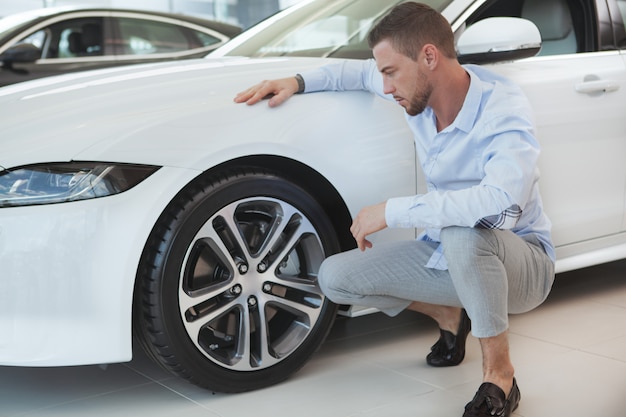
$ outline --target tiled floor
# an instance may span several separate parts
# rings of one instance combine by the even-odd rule
[[[435,369],[425,365],[424,357],[438,335],[436,326],[424,317],[408,312],[392,319],[379,314],[353,319],[339,319],[329,339],[308,365],[288,381],[275,387],[239,395],[212,394],[168,375],[139,355],[130,363],[110,366],[104,370],[96,366],[88,367],[40,369],[0,367],[0,416],[89,416],[264,417],[402,417],[406,416],[443,417],[461,416],[464,404],[472,397],[480,382],[481,368],[480,351],[477,340],[470,336],[467,357],[463,364],[455,368]],[[546,303],[534,311],[511,318],[511,348],[523,401],[514,415],[532,417],[626,417],[626,262],[622,261],[558,276],[554,290]]]

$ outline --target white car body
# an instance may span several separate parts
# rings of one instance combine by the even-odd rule
[[[90,160],[153,164],[164,167],[130,191],[105,198],[62,204],[2,209],[0,224],[0,263],[2,270],[0,304],[0,363],[7,365],[59,365],[120,362],[131,360],[131,303],[139,256],[153,225],[174,194],[208,167],[247,155],[270,154],[301,161],[324,175],[340,192],[355,215],[359,207],[393,196],[414,193],[415,162],[413,139],[397,106],[360,92],[338,95],[336,99],[315,95],[297,97],[281,109],[237,105],[232,100],[236,92],[242,90],[256,77],[285,76],[319,64],[319,60],[275,59],[259,61],[235,58],[152,67],[148,69],[105,70],[93,75],[41,87],[35,84],[49,84],[48,79],[0,90],[4,123],[0,167],[21,166],[44,158],[48,161]],[[347,102],[354,108],[341,123],[328,123]],[[38,130],[38,134],[9,141],[4,139],[18,138],[25,125]],[[393,230],[389,233],[401,237],[415,237],[414,230]],[[360,183],[358,187],[344,174],[347,166]],[[105,101],[95,101],[93,97],[112,93],[115,97]],[[306,121],[301,116],[311,108],[320,109]],[[18,257],[15,253],[37,253],[41,258]],[[381,120],[374,126],[360,123],[365,118]],[[46,147],[46,138],[54,139],[54,146]],[[376,140],[394,132],[394,139]],[[84,102],[75,108],[73,97]],[[264,130],[260,132],[256,122],[261,121]],[[127,106],[127,111],[119,112],[120,105]],[[338,143],[337,137],[352,138]],[[204,116],[210,110],[211,119]]]
[[[0,169],[46,162],[99,161],[160,166],[158,171],[128,191],[111,196],[68,203],[0,208],[0,364],[14,366],[52,366],[123,362],[132,358],[132,330],[133,297],[140,256],[156,221],[174,196],[198,175],[226,162],[257,155],[274,155],[311,168],[332,185],[353,216],[362,207],[394,196],[413,195],[423,190],[412,137],[399,106],[364,92],[322,93],[295,96],[281,107],[235,105],[233,95],[262,79],[285,77],[327,62],[319,58],[262,58],[215,57],[199,60],[104,70],[38,80],[0,89],[1,132],[0,137]],[[490,66],[521,84],[536,112],[537,135],[542,145],[541,187],[545,208],[553,224],[553,238],[557,252],[557,273],[626,257],[626,116],[626,50],[534,57]],[[456,1],[444,12],[455,28],[484,2]],[[410,229],[389,229],[373,236],[374,241],[415,238],[417,231]],[[270,24],[272,20],[242,35],[242,42]]]

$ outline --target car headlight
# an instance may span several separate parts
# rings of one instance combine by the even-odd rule
[[[133,187],[153,174],[159,167],[154,166],[119,164],[96,162],[71,162],[67,163],[54,163],[25,166],[0,171],[0,207],[8,207],[59,203],[89,199],[108,196],[123,192]]]

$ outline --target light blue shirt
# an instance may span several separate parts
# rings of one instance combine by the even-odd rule
[[[414,135],[416,149],[426,180],[428,191],[424,194],[392,198],[387,201],[385,215],[388,227],[411,227],[424,229],[420,239],[439,242],[440,230],[448,226],[481,227],[510,230],[522,238],[533,236],[540,242],[549,257],[554,261],[555,253],[550,234],[551,223],[544,212],[538,186],[539,172],[537,165],[540,147],[534,135],[533,115],[529,102],[519,87],[507,79],[477,65],[466,65],[465,68],[471,79],[470,86],[461,110],[452,124],[438,133],[434,113],[430,107],[417,116],[404,115]],[[377,94],[383,98],[393,100],[392,96],[383,94],[383,80],[374,60],[354,61],[345,60],[303,73],[305,92],[329,90],[366,90]],[[426,266],[439,269],[447,269],[447,263],[439,247]]]

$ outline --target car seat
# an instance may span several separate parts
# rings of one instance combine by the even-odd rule
[[[565,0],[525,0],[523,4],[521,17],[532,21],[538,28],[540,32],[542,40],[542,46],[538,55],[545,55],[568,54],[577,52],[577,42],[570,9]]]

